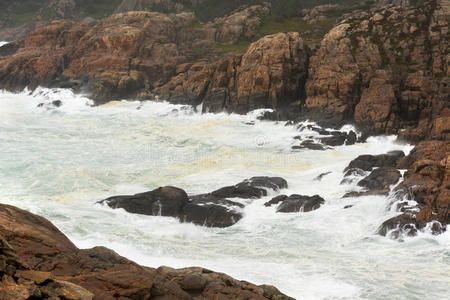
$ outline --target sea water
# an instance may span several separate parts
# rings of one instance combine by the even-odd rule
[[[263,111],[255,111],[245,115],[225,114],[201,114],[191,107],[151,101],[139,102],[121,101],[95,107],[88,97],[74,94],[69,90],[40,88],[33,92],[26,91],[16,94],[0,91],[0,202],[17,206],[48,218],[79,247],[105,246],[134,261],[150,267],[166,266],[175,267],[201,266],[258,284],[271,284],[292,297],[304,299],[445,299],[450,293],[450,233],[434,236],[425,231],[413,238],[406,238],[401,242],[377,235],[377,230],[382,222],[400,213],[388,209],[392,198],[384,196],[368,196],[356,198],[341,198],[346,192],[358,189],[356,183],[341,185],[343,170],[351,160],[362,154],[381,154],[393,150],[410,151],[413,146],[397,142],[395,136],[371,137],[366,143],[320,151],[305,150],[294,152],[291,147],[299,143],[293,137],[317,135],[312,130],[299,131],[296,126],[287,126],[282,122],[261,121],[257,118]],[[321,195],[326,203],[316,211],[305,213],[276,214],[275,207],[265,207],[264,203],[277,194],[273,192],[259,200],[236,200],[248,204],[243,210],[244,217],[234,226],[223,229],[183,224],[172,218],[137,215],[111,209],[94,203],[109,196],[142,192],[168,185],[180,187],[190,194],[205,193],[224,186],[235,184],[253,176],[279,176],[288,180],[289,188],[282,194]],[[332,172],[319,181],[315,179],[319,174]]]

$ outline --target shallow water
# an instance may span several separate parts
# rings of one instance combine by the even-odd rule
[[[175,267],[202,266],[259,284],[265,283],[274,285],[290,296],[303,299],[438,299],[448,297],[450,284],[450,233],[434,236],[424,231],[417,237],[398,242],[374,234],[383,221],[398,214],[387,209],[389,198],[378,196],[341,199],[345,192],[355,189],[356,185],[340,185],[342,171],[349,162],[360,154],[378,154],[397,149],[409,152],[412,146],[397,143],[394,137],[369,138],[368,143],[339,147],[325,151],[291,151],[295,136],[316,134],[312,132],[299,132],[295,127],[273,122],[255,120],[259,112],[253,112],[245,116],[222,114],[200,114],[188,107],[160,102],[116,102],[98,107],[90,107],[91,101],[87,98],[73,95],[69,90],[38,89],[35,93],[0,93],[0,201],[20,207],[48,218],[79,247],[106,246],[141,264],[154,267],[165,265]],[[113,195],[135,193],[166,185],[178,186],[191,194],[206,192],[258,175],[281,176],[289,182],[289,189],[281,192],[285,194],[321,195],[327,202],[319,209],[310,213],[277,214],[275,208],[263,206],[274,194],[263,199],[249,201],[242,220],[230,228],[218,229],[182,224],[171,218],[134,215],[94,204],[99,200]],[[333,172],[321,181],[313,180],[317,175],[329,171]],[[56,108],[49,103],[60,99],[64,105]],[[344,210],[351,203],[354,207]]]

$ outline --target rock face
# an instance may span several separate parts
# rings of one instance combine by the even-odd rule
[[[14,207],[0,204],[0,235],[4,237],[0,242],[0,257],[4,258],[0,262],[0,272],[4,276],[0,286],[0,299],[70,299],[77,300],[104,299],[133,299],[138,300],[155,298],[162,299],[267,299],[276,300],[293,299],[284,295],[272,286],[257,286],[244,281],[238,281],[226,275],[201,268],[189,268],[177,270],[166,267],[161,267],[157,269],[142,267],[120,256],[108,249],[101,247],[83,250],[77,248],[55,227],[45,219]]]
[[[265,204],[265,206],[270,206],[278,204],[277,211],[282,213],[301,212],[307,212],[315,210],[319,208],[326,201],[318,195],[310,196],[312,197],[294,194],[290,196],[281,195],[274,198]]]
[[[344,197],[355,197],[367,195],[387,195],[390,191],[390,186],[398,182],[402,176],[400,172],[397,169],[397,163],[406,156],[403,151],[392,151],[385,154],[377,155],[361,155],[354,159],[349,164],[344,170],[344,178],[341,183],[342,184],[350,183],[358,179],[358,186],[364,187],[367,190],[363,192],[350,192],[344,195]],[[366,172],[371,172],[368,176]],[[366,176],[362,179],[360,178]]]
[[[258,199],[267,195],[267,190],[278,191],[283,188],[287,188],[287,183],[284,179],[277,177],[253,177],[235,185],[222,188],[207,194],[196,195],[189,197],[186,192],[178,188],[172,187],[162,187],[149,192],[128,196],[115,196],[99,202],[105,203],[113,209],[122,208],[128,212],[133,213],[156,216],[169,216],[177,218],[182,222],[188,222],[203,226],[214,227],[228,227],[233,225],[241,219],[243,215],[238,211],[245,206],[226,198]]]
[[[252,44],[244,54],[228,59],[224,59],[212,64],[197,63],[182,69],[178,75],[156,91],[163,98],[173,102],[182,102],[197,105],[203,102],[203,110],[213,112],[225,111],[241,113],[245,113],[251,110],[261,108],[281,108],[300,100],[304,94],[303,85],[306,79],[308,55],[302,40],[297,33],[279,34],[265,37]]]
[[[390,133],[397,133],[410,140],[419,140],[426,137],[441,138],[448,137],[449,125],[448,121],[450,108],[448,98],[450,87],[448,60],[449,20],[449,3],[445,1],[429,1],[417,8],[389,6],[370,13],[354,13],[335,27],[325,36],[317,53],[311,59],[306,90],[307,95],[304,112],[318,120],[332,121],[336,126],[345,122],[353,122],[366,132],[373,134]]]
[[[66,281],[56,280],[51,272],[46,272],[31,270],[24,266],[16,254],[15,251],[4,238],[0,237],[0,258],[2,262],[0,268],[0,274],[2,278],[0,285],[0,297],[4,300],[48,299],[61,299],[84,300],[90,300],[94,299],[94,294],[81,287]]]
[[[450,223],[450,141],[426,141],[420,143],[411,151],[410,155],[406,157],[399,162],[400,167],[404,168],[408,168],[404,180],[397,189],[401,198],[405,197],[417,201],[419,212],[414,213],[416,227],[423,228],[428,222],[436,221],[445,226]]]
[[[259,27],[262,25],[262,17],[269,15],[271,12],[271,7],[270,3],[264,2],[259,5],[249,5],[241,7],[229,14],[221,18],[218,18],[207,25],[217,29],[215,36],[215,42],[223,44],[235,44],[241,39],[250,40],[257,36]]]
[[[27,86],[34,89],[37,85],[50,86],[67,86],[90,91],[97,103],[124,98],[149,98],[154,96],[153,90],[168,82],[187,66],[183,64],[194,62],[203,58],[215,61],[224,56],[216,47],[216,42],[234,41],[254,34],[260,22],[255,21],[270,10],[270,6],[263,4],[243,8],[214,23],[199,24],[192,13],[184,13],[173,15],[145,12],[131,12],[114,15],[99,22],[86,21],[79,23],[68,21],[54,21],[48,26],[37,29],[28,35],[22,47],[13,51],[0,50],[0,67],[0,88],[12,90],[21,90]],[[281,88],[275,87],[269,91],[275,94]]]
[[[395,167],[398,161],[405,156],[404,151],[391,151],[386,154],[376,155],[359,155],[356,159],[352,160],[349,164],[344,170],[344,173],[352,169],[360,169],[366,171],[371,171],[375,168],[386,167]]]
[[[362,180],[358,182],[358,186],[364,187],[370,191],[378,191],[384,194],[388,194],[390,186],[398,182],[402,176],[398,170],[394,168],[378,168],[373,171],[366,177]]]
[[[315,6],[315,7],[311,9],[304,9],[301,11],[302,19],[309,24],[325,20],[329,15],[338,10],[341,9],[341,6],[337,4],[327,4],[323,5]]]

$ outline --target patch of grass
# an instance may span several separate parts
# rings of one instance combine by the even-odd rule
[[[106,17],[112,14],[117,7],[119,6],[122,1],[120,0],[94,0],[96,1],[88,0],[77,0],[76,7],[74,14],[74,19],[82,19],[86,17],[91,17],[95,19]]]
[[[274,15],[263,18],[263,23],[259,31],[259,35],[262,36],[269,35],[281,32],[285,33],[288,32],[298,32],[306,44],[309,45],[318,44],[326,33],[334,26],[338,18],[337,16],[332,16],[320,21],[309,24],[300,17],[285,17]]]
[[[248,48],[252,42],[253,41],[247,40],[242,40],[238,42],[239,43],[229,45],[227,44],[216,44],[216,47],[222,51],[224,53],[230,53],[234,52],[239,53],[244,53]]]

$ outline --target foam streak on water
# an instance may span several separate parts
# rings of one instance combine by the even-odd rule
[[[0,91],[0,201],[20,207],[48,218],[80,247],[106,246],[139,263],[155,267],[162,265],[181,267],[198,265],[226,273],[237,278],[257,283],[273,284],[289,295],[303,299],[434,299],[448,297],[450,265],[450,234],[436,237],[424,232],[401,243],[375,235],[378,225],[396,213],[387,209],[389,198],[374,196],[341,199],[342,194],[357,187],[353,185],[340,185],[342,171],[349,162],[360,154],[378,154],[397,149],[409,152],[412,146],[395,143],[395,137],[370,138],[367,144],[337,147],[333,150],[292,152],[293,137],[300,134],[295,127],[273,122],[256,121],[257,111],[244,116],[221,114],[198,114],[191,108],[159,102],[117,102],[93,108],[89,99],[66,90],[40,90],[15,94]],[[175,185],[192,194],[206,192],[256,175],[281,176],[287,180],[290,188],[282,193],[309,195],[319,194],[327,201],[320,209],[309,213],[277,214],[274,207],[268,208],[263,205],[270,197],[253,201],[244,209],[245,217],[234,226],[224,229],[214,229],[179,223],[171,218],[134,215],[93,204],[98,200],[114,195],[141,192],[165,185]],[[318,174],[332,172],[320,181],[313,180]],[[54,106],[56,100],[62,101],[62,107]],[[349,203],[355,207],[344,210]]]

